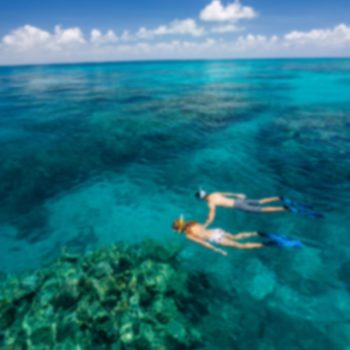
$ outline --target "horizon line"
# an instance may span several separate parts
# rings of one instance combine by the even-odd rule
[[[350,59],[350,56],[296,56],[292,57],[288,56],[282,56],[280,57],[248,57],[226,58],[175,58],[153,59],[134,59],[128,60],[126,59],[106,61],[103,60],[99,61],[78,61],[64,62],[30,63],[4,64],[0,64],[0,68],[19,67],[49,66],[80,65],[87,65],[110,64],[117,64],[115,63],[123,64],[132,63],[130,64],[147,63],[172,62],[194,62],[217,61],[232,61],[269,60],[345,60]]]

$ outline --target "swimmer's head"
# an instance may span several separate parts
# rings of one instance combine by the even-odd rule
[[[177,232],[180,233],[184,231],[186,224],[186,223],[183,216],[181,214],[180,218],[176,219],[172,224],[172,229]]]
[[[204,190],[200,188],[195,194],[196,198],[201,200],[205,200],[205,199],[207,195],[207,194]]]

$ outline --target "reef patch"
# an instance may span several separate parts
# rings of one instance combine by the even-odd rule
[[[162,349],[191,349],[200,348],[203,341],[202,336],[196,325],[199,321],[197,314],[206,315],[206,307],[196,296],[196,286],[200,287],[203,276],[183,270],[176,258],[178,251],[174,249],[166,249],[151,241],[145,241],[138,245],[115,244],[84,255],[65,253],[49,266],[18,276],[10,276],[0,284],[0,348],[5,350],[14,349]]]

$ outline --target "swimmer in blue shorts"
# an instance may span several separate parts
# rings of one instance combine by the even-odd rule
[[[210,225],[213,221],[215,217],[216,213],[216,207],[220,207],[233,208],[249,212],[264,213],[278,212],[285,211],[289,210],[286,205],[274,206],[264,206],[264,204],[275,202],[281,202],[283,197],[272,197],[259,199],[255,200],[246,198],[246,195],[242,194],[227,192],[216,192],[208,194],[202,189],[196,192],[196,197],[201,200],[206,201],[209,207],[209,212],[208,217],[204,225],[206,227]]]

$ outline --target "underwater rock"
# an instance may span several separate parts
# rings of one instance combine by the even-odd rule
[[[143,278],[144,284],[148,290],[156,292],[161,292],[163,293],[172,288],[171,281],[174,277],[175,272],[172,267],[166,264],[154,262],[150,260],[146,260],[140,267],[140,273]]]
[[[113,269],[112,268],[108,263],[104,262],[100,262],[94,267],[92,275],[93,274],[96,278],[100,278],[104,276],[110,275],[113,273]]]
[[[10,303],[4,300],[0,302],[0,329],[5,329],[11,326],[15,320],[16,318],[16,310],[14,306]]]
[[[159,322],[165,324],[169,322],[176,313],[177,309],[176,305],[173,299],[166,298],[163,296],[157,296],[154,301],[152,305],[152,311],[155,316]]]
[[[35,292],[39,287],[40,280],[39,276],[35,275],[31,275],[29,276],[24,278],[21,282],[21,287],[25,289],[29,292]]]
[[[77,281],[71,280],[65,285],[64,285],[58,293],[53,300],[53,305],[57,308],[68,309],[74,306],[78,301],[80,294],[78,289],[78,285]]]
[[[143,244],[128,247],[120,244],[98,250],[82,256],[71,256],[66,252],[51,265],[34,272],[8,279],[2,283],[0,291],[0,348],[8,350],[37,349],[82,349],[86,350],[105,349],[138,349],[142,350],[153,349],[193,349],[201,345],[202,337],[190,313],[185,312],[195,308],[206,309],[197,298],[191,298],[191,292],[188,288],[190,280],[195,283],[197,277],[182,271],[173,256],[174,251],[169,251],[151,242],[147,242],[144,256],[142,252]],[[193,299],[196,305],[190,305]]]
[[[120,330],[120,338],[121,342],[127,345],[133,343],[135,339],[133,328],[133,324],[131,323],[127,323],[122,326]]]

